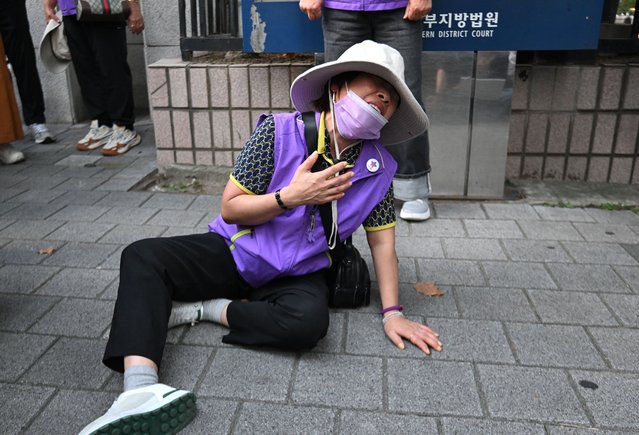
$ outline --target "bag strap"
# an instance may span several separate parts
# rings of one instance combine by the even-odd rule
[[[316,151],[318,146],[318,131],[314,112],[302,112],[302,118],[304,122],[304,133],[309,155]],[[330,245],[330,241],[329,239],[333,224],[333,220],[331,208],[331,203],[326,203],[318,206],[322,223],[327,241]],[[321,161],[320,162],[321,156],[319,156],[311,171],[316,172],[322,170]],[[339,235],[337,235],[338,239],[334,250],[338,250],[342,245],[339,239]],[[345,243],[349,244],[352,241],[350,236]]]

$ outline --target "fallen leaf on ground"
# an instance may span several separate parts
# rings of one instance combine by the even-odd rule
[[[51,246],[50,247],[42,248],[38,251],[39,254],[44,255],[50,255],[55,252],[55,248]]]
[[[443,296],[445,293],[438,288],[434,282],[417,282],[415,285],[415,290],[420,293],[426,296],[432,297],[436,297]]]

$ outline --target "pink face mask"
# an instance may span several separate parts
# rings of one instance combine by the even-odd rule
[[[334,103],[332,98],[331,103],[338,130],[342,137],[349,140],[370,140],[379,139],[382,128],[387,124],[388,120],[380,113],[346,86],[347,92],[346,96]]]

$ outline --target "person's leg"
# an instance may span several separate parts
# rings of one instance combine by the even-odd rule
[[[42,88],[37,68],[34,48],[27,15],[25,0],[3,0],[0,9],[0,29],[4,42],[7,57],[12,66],[16,80],[21,102],[24,121],[28,126],[38,126],[31,129],[37,143],[52,143],[54,139],[45,127],[45,106]]]
[[[373,33],[372,24],[367,13],[326,8],[322,9],[322,22],[324,41],[324,61],[326,62],[335,60],[345,51],[353,45],[362,41],[373,38]]]
[[[427,199],[430,189],[429,173],[430,169],[428,130],[425,134],[406,142],[386,147],[398,163],[398,167],[394,181],[394,188],[395,198],[406,201],[399,216],[408,220],[424,220],[430,218],[430,212]],[[421,36],[422,26],[421,21],[408,21],[403,19],[404,9],[393,10],[373,13],[375,33],[374,40],[388,45],[398,50],[404,59],[406,84],[422,107],[422,68],[421,64],[422,48],[422,40]]]

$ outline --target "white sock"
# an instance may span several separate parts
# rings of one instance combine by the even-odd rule
[[[144,365],[136,365],[125,369],[124,376],[124,390],[125,392],[133,389],[145,387],[158,383],[159,379],[157,371],[151,367]]]
[[[203,301],[203,311],[202,320],[214,322],[221,323],[221,316],[224,309],[227,305],[233,301],[223,298],[218,298],[220,299],[215,299]]]

